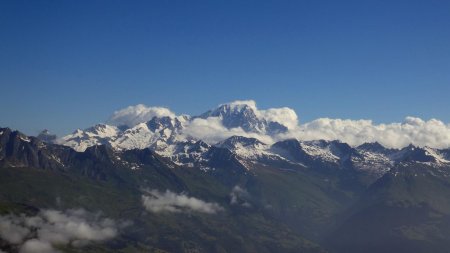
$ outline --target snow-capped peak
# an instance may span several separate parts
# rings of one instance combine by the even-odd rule
[[[450,161],[446,159],[445,154],[444,154],[440,151],[436,149],[428,147],[424,147],[425,153],[426,155],[431,156],[435,159],[436,162],[441,163],[450,163]]]
[[[154,117],[149,121],[146,123],[149,129],[153,131],[155,131],[160,130],[165,128],[174,129],[181,129],[183,125],[181,121],[177,118],[174,118],[166,116],[164,117]]]
[[[90,136],[96,136],[105,138],[106,137],[113,137],[117,135],[119,131],[118,127],[105,124],[98,124],[85,130],[84,133],[85,133]]]
[[[232,150],[239,146],[242,147],[250,147],[254,148],[262,146],[265,146],[265,144],[255,138],[251,138],[240,136],[233,136],[217,144],[215,146],[224,147]]]
[[[223,125],[227,128],[242,128],[246,132],[263,133],[271,135],[271,134],[284,133],[289,129],[281,123],[265,117],[266,111],[258,110],[254,101],[250,100],[248,101],[237,101],[219,105],[218,107],[199,116],[200,118],[217,117],[221,119]],[[278,113],[277,109],[268,114],[273,117],[274,114]],[[285,110],[284,108],[279,110]]]
[[[256,102],[253,100],[237,100],[235,101],[223,104],[220,104],[219,107],[220,108],[224,107],[227,108],[234,110],[242,110],[248,108],[252,109],[253,111],[257,111]]]
[[[96,145],[109,145],[111,141],[115,139],[120,131],[117,127],[109,125],[103,124],[98,124],[94,126],[83,130],[78,129],[71,134],[63,137],[56,142],[64,145],[71,147],[77,151],[83,151],[87,148]]]
[[[150,120],[155,117],[169,117],[173,118],[176,117],[174,113],[167,108],[163,107],[149,107],[143,104],[139,104],[134,106],[129,106],[123,109],[114,112],[108,120],[108,123],[118,126],[122,126],[133,127],[140,123],[144,123]]]

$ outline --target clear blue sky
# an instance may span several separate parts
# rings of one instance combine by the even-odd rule
[[[302,122],[321,117],[361,119],[372,119],[376,122],[402,121],[408,115],[450,121],[450,1],[423,0],[387,1],[322,1],[318,0],[274,1],[188,1],[184,0],[124,1],[88,1],[0,0],[0,126],[9,126],[33,135],[45,127],[58,134],[64,134],[105,120],[115,110],[138,103],[167,106],[177,113],[198,114],[220,103],[238,99],[255,99],[260,108],[287,106],[296,110]]]

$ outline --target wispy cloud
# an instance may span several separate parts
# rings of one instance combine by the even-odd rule
[[[0,216],[0,237],[7,242],[18,247],[20,253],[49,253],[58,252],[53,245],[70,245],[74,247],[78,247],[83,246],[92,242],[98,242],[112,239],[118,235],[119,229],[123,227],[126,223],[118,223],[113,220],[108,218],[104,218],[99,214],[93,214],[81,209],[74,209],[63,212],[55,210],[44,210],[40,212],[35,216],[15,215],[10,215]]]
[[[184,194],[180,194],[174,193],[168,190],[161,192],[157,190],[146,191],[146,194],[142,195],[142,202],[147,211],[154,212],[176,212],[191,211],[203,213],[213,214],[223,210],[221,206],[216,203],[211,203],[198,199],[194,197],[190,197]]]
[[[250,195],[245,189],[240,187],[241,186],[235,185],[230,193],[230,204],[233,205],[240,205],[246,207],[251,207],[251,204],[249,203]]]

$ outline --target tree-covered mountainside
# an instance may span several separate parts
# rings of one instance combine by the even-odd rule
[[[389,251],[396,252],[447,252],[450,245],[450,173],[449,168],[441,168],[420,164],[408,163],[393,169],[369,187],[355,204],[350,208],[338,228],[328,237],[331,247],[338,252],[385,252]]]

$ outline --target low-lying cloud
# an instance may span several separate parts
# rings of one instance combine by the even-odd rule
[[[124,125],[129,126],[127,127],[132,127],[140,123],[146,122],[150,120],[154,117],[164,117],[166,116],[171,117],[175,117],[175,114],[167,108],[163,107],[149,107],[142,104],[139,104],[134,106],[129,106],[123,109],[114,112],[112,116],[106,121],[110,124],[119,126]]]
[[[269,122],[276,122],[281,124],[285,126],[289,129],[294,129],[298,124],[298,117],[296,113],[293,109],[286,107],[282,107],[284,108],[273,108],[265,110],[259,110],[257,115],[259,115],[263,118]]]
[[[256,138],[263,142],[268,143],[274,142],[271,136],[252,132],[248,132],[244,131],[241,127],[233,128],[226,128],[219,117],[209,117],[205,119],[196,118],[186,126],[182,133],[190,138],[198,139],[210,144],[214,144],[221,141],[226,139],[232,136],[241,136],[251,138]]]
[[[80,247],[88,244],[92,242],[99,242],[109,240],[117,236],[121,227],[125,226],[125,223],[118,223],[108,218],[104,218],[99,214],[93,214],[81,209],[74,209],[63,212],[55,210],[43,210],[34,216],[16,215],[10,215],[0,216],[0,238],[17,248],[19,253],[52,253],[59,252],[53,245],[69,245],[73,247]]]
[[[426,121],[419,118],[411,117],[406,117],[402,123],[379,124],[375,124],[370,120],[349,120],[322,118],[299,126],[296,130],[288,132],[285,136],[277,136],[281,138],[293,137],[302,140],[315,140],[319,139],[330,140],[339,140],[355,146],[368,142],[378,142],[387,147],[394,148],[401,148],[411,144],[423,147],[426,146],[437,148],[446,148],[450,147],[450,124],[446,124],[441,121],[434,119]]]
[[[257,117],[268,122],[277,122],[287,127],[288,132],[269,135],[265,133],[247,132],[240,127],[228,128],[223,125],[222,119],[218,117],[196,118],[184,124],[184,128],[180,133],[187,139],[191,138],[203,140],[211,145],[235,135],[256,138],[265,143],[269,144],[289,138],[295,138],[301,140],[339,140],[355,146],[368,142],[378,142],[389,148],[401,148],[411,144],[423,147],[446,148],[450,147],[450,125],[436,119],[425,120],[414,117],[406,117],[404,121],[399,123],[376,124],[369,120],[334,119],[328,118],[321,118],[308,122],[300,124],[296,112],[287,107],[262,110],[258,109],[254,100],[244,100],[227,103],[233,108],[242,108],[247,107],[251,108]],[[149,120],[155,116],[160,117],[164,116],[177,117],[169,109],[161,107],[149,107],[142,105],[136,105],[117,111],[110,117],[109,122],[115,125],[125,125],[132,126]]]
[[[147,211],[158,213],[161,212],[191,212],[189,211],[211,214],[213,214],[223,210],[221,206],[216,203],[211,203],[192,197],[190,197],[184,194],[179,194],[166,190],[165,192],[161,192],[157,190],[146,191],[146,194],[142,195],[142,202]]]
[[[235,185],[237,186],[234,186],[230,193],[230,204],[233,205],[240,205],[246,207],[251,207],[251,204],[249,203],[250,195],[245,189],[240,187],[241,186]]]

